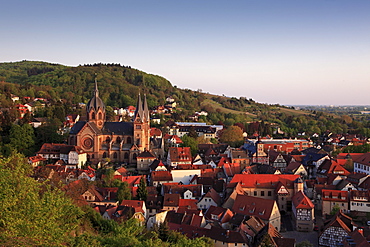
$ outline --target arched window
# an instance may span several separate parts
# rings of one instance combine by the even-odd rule
[[[107,153],[105,151],[103,154],[103,158],[107,158]]]
[[[98,117],[99,120],[103,119],[102,118],[102,114],[103,113],[99,112]]]
[[[92,119],[95,119],[95,114],[96,113],[92,112]]]
[[[116,151],[113,155],[113,158],[116,159],[117,159],[118,156]]]
[[[121,143],[121,138],[119,137],[116,138],[116,143],[119,144]]]
[[[127,139],[127,143],[130,144],[132,143],[131,137],[128,137]]]
[[[133,154],[133,160],[137,160],[137,154]]]
[[[127,160],[129,159],[129,154],[126,152],[124,155],[124,159]]]
[[[106,143],[109,143],[111,139],[110,139],[109,135],[107,138],[106,136]]]

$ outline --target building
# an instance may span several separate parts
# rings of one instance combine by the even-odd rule
[[[312,231],[314,227],[314,205],[311,201],[303,192],[304,191],[299,191],[293,196],[292,201],[293,205],[292,206],[293,216],[294,214],[296,225],[296,229],[299,231]]]
[[[299,190],[303,191],[303,183],[299,175],[275,174],[236,174],[227,187],[227,193],[231,194],[229,198],[225,203],[224,206],[230,207],[232,203],[233,198],[232,193],[242,192],[252,196],[268,199],[276,200],[280,211],[288,212],[292,210],[292,198]]]
[[[61,160],[66,164],[68,168],[80,168],[85,165],[85,164],[87,160],[87,155],[81,147],[72,145],[60,144],[48,143],[44,143],[40,149],[36,154],[47,160],[54,162]]]
[[[332,190],[326,189],[322,189],[322,198],[321,196],[322,204],[322,214],[324,215],[328,215],[332,212],[333,208],[337,207],[344,212],[348,212],[349,206],[349,202],[348,191]]]
[[[95,89],[92,97],[86,106],[87,121],[78,121],[71,129],[68,141],[69,145],[77,145],[81,146],[83,151],[87,153],[87,160],[96,164],[102,161],[107,161],[136,164],[138,155],[146,150],[150,150],[150,120],[146,97],[142,100],[140,94],[138,97],[137,105],[133,120],[132,122],[110,122],[106,121],[106,110],[105,105],[100,97],[96,80],[95,83]]]

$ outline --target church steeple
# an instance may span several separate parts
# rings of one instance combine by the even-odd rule
[[[140,94],[139,94],[135,113],[134,120],[134,142],[141,151],[149,150],[150,146],[150,119],[149,110],[147,104],[146,97],[144,94],[144,102],[143,102]]]
[[[106,115],[105,110],[105,105],[102,100],[99,96],[99,92],[97,83],[97,79],[95,77],[95,86],[92,97],[86,106],[87,117],[87,121],[90,122],[94,122],[97,126],[97,127],[101,129],[103,127]]]
[[[143,108],[143,104],[142,102],[140,93],[139,93],[137,102],[136,109],[134,117],[134,121],[137,122],[144,122],[145,120],[144,112]]]

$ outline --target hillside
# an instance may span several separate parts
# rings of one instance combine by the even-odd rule
[[[252,99],[227,97],[202,93],[200,90],[196,91],[174,87],[168,80],[160,76],[146,73],[140,70],[118,64],[104,64],[82,65],[74,67],[35,61],[23,61],[8,63],[0,63],[0,102],[2,107],[10,107],[12,103],[10,99],[11,93],[20,97],[36,97],[45,98],[55,103],[62,102],[66,105],[66,113],[72,110],[71,106],[82,102],[85,103],[90,99],[95,79],[99,82],[99,94],[108,107],[125,107],[136,104],[136,100],[139,93],[146,94],[150,108],[165,104],[165,99],[171,95],[176,101],[178,106],[170,118],[179,121],[186,121],[188,116],[192,115],[196,111],[206,110],[210,115],[200,120],[215,124],[221,122],[228,126],[237,123],[245,124],[249,122],[259,121],[281,127],[288,136],[293,136],[302,131],[310,133],[322,133],[329,129],[334,132],[339,133],[355,129],[359,132],[361,128],[369,128],[367,120],[362,124],[351,125],[354,119],[348,120],[348,116],[334,116],[320,112],[305,110],[296,110],[292,107],[263,104],[256,102]],[[252,133],[258,130],[249,128],[245,125],[245,130]],[[261,134],[271,134],[271,130]],[[266,127],[259,127],[260,131]]]

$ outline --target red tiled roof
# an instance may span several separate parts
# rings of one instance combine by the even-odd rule
[[[343,202],[347,202],[348,200],[348,191],[332,190],[326,189],[322,189],[322,197],[321,197],[323,201],[330,201]]]
[[[152,172],[151,173],[152,181],[173,181],[173,179],[172,175],[170,171],[154,171]]]
[[[314,207],[314,205],[308,197],[301,191],[297,192],[292,198],[293,205],[294,205],[296,209],[313,209]]]
[[[137,212],[142,212],[143,214],[145,213],[143,207],[145,202],[144,201],[136,200],[123,200],[120,205],[121,206],[125,206],[133,208],[135,210],[135,214]]]
[[[232,209],[235,213],[237,213],[245,215],[256,216],[264,220],[269,220],[270,217],[274,206],[275,204],[275,200],[267,199],[260,198],[246,195],[237,195],[233,206]]]
[[[171,162],[187,162],[191,163],[192,161],[192,157],[190,149],[190,147],[170,147],[168,152],[170,156]]]
[[[240,185],[244,188],[273,188],[275,189],[278,183],[281,182],[286,187],[290,189],[294,189],[294,182],[298,177],[299,179],[300,175],[275,174],[274,174],[236,174],[233,178],[228,186],[229,187],[233,187],[236,183],[240,183]]]

